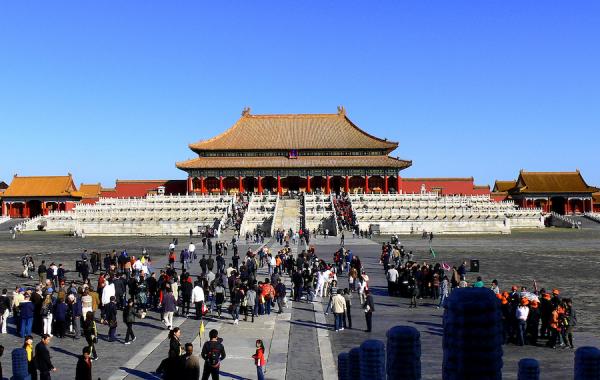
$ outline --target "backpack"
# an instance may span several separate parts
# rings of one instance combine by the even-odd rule
[[[218,367],[220,362],[221,353],[219,349],[215,344],[217,342],[209,342],[209,350],[207,360],[206,360],[209,365],[213,367]]]

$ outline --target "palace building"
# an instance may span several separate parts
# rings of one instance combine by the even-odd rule
[[[516,181],[496,181],[493,189],[492,196],[512,200],[522,208],[541,208],[545,213],[554,212],[561,214],[577,214],[595,211],[594,195],[599,189],[588,185],[578,170],[574,172],[530,172],[521,170]]]
[[[41,215],[46,215],[52,211],[71,211],[82,198],[83,194],[77,190],[70,172],[67,176],[21,176],[15,175],[10,185],[2,194],[2,215],[9,216],[13,218],[29,218]]]
[[[188,193],[207,194],[211,193],[266,192],[281,194],[287,192],[321,192],[326,194],[343,192],[386,193],[397,192],[401,187],[400,171],[410,166],[413,162],[389,156],[398,147],[398,143],[375,137],[362,130],[349,119],[343,107],[339,107],[336,114],[298,114],[252,115],[249,108],[244,109],[241,117],[231,128],[212,138],[188,146],[198,157],[187,161],[177,162],[176,167],[188,173]]]

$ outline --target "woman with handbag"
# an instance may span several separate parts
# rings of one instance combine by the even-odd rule
[[[96,351],[95,346],[98,340],[97,336],[97,329],[93,313],[92,311],[88,311],[83,324],[83,328],[84,336],[90,349],[90,352],[92,356],[92,360],[97,360],[98,356]]]

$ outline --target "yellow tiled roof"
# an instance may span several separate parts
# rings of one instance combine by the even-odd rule
[[[518,191],[522,193],[590,193],[598,191],[598,189],[587,185],[579,171],[571,172],[529,172],[521,171],[517,181]]]
[[[371,135],[358,128],[346,115],[344,109],[340,108],[338,114],[290,114],[268,115],[252,115],[246,110],[240,119],[230,128],[224,132],[212,138],[188,145],[195,152],[206,150],[261,150],[322,149],[382,149],[390,152],[397,147],[398,143],[378,138]]]
[[[390,168],[395,168],[402,169],[411,166],[412,162],[394,158],[384,155],[379,156],[301,156],[296,159],[291,159],[282,156],[270,157],[199,157],[195,159],[177,163],[176,166],[180,169],[223,169],[246,168],[252,169],[257,168],[269,169],[280,168],[333,168],[337,167]]]
[[[79,192],[83,193],[83,198],[97,198],[100,196],[101,190],[102,188],[100,183],[94,184],[82,184],[84,183],[80,184]]]
[[[504,181],[497,180],[495,183],[493,191],[496,192],[505,192],[515,187],[516,185],[516,181]]]
[[[73,194],[76,190],[76,188],[71,175],[63,176],[37,176],[23,177],[15,175],[10,185],[3,195],[4,198],[11,197],[38,197],[51,196],[78,196]]]

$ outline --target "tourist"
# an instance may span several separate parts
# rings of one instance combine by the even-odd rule
[[[254,323],[255,314],[256,314],[255,310],[256,306],[256,300],[257,294],[255,289],[254,286],[249,286],[249,287],[246,293],[245,298],[246,306],[244,314],[244,321],[247,321],[248,314],[250,311],[251,317],[251,322]]]
[[[222,343],[222,339],[218,338],[218,332],[216,329],[212,329],[209,333],[210,340],[204,344],[201,352],[201,356],[205,362],[203,370],[202,380],[206,380],[210,377],[214,380],[218,380],[221,363],[226,357],[225,349]]]
[[[58,370],[53,366],[48,348],[51,338],[48,334],[43,334],[41,337],[41,341],[36,345],[34,354],[35,360],[35,364],[37,369],[40,373],[40,380],[51,380],[51,373]]]
[[[241,289],[234,285],[234,288],[230,291],[231,310],[231,314],[233,321],[234,326],[239,324],[239,312],[241,303],[244,298],[244,294]]]
[[[329,299],[325,312],[325,315],[329,315],[328,314],[333,302],[333,297],[335,297],[338,293],[337,282],[336,280],[332,280],[328,289]]]
[[[366,298],[363,304],[362,303],[362,307],[365,313],[366,322],[367,328],[366,332],[371,332],[372,330],[372,315],[375,310],[374,305],[373,296],[371,295],[369,290],[365,290]]]
[[[283,308],[285,303],[286,294],[287,290],[285,285],[280,278],[277,279],[277,284],[275,288],[275,295],[278,307],[278,314],[280,314],[283,312]]]
[[[344,320],[344,314],[346,311],[346,300],[342,294],[343,292],[340,288],[336,293],[336,294],[332,296],[330,301],[333,314],[334,314],[334,328],[336,332],[339,331],[344,330],[343,324]]]
[[[87,343],[90,350],[90,354],[92,355],[92,360],[97,360],[98,358],[97,352],[95,346],[98,340],[98,336],[96,324],[94,318],[92,311],[87,311],[83,324],[83,332]]]
[[[185,317],[189,317],[190,309],[190,305],[192,301],[193,286],[191,282],[191,277],[186,273],[181,275],[181,283],[180,287],[181,293],[181,315]]]
[[[257,370],[257,380],[264,380],[264,370],[262,369],[266,366],[266,361],[264,356],[265,348],[262,340],[258,339],[256,341],[256,351],[252,358],[254,359]]]
[[[481,276],[477,276],[477,278],[476,282],[474,282],[472,286],[475,288],[483,288],[485,285],[483,281]]]
[[[134,303],[134,301],[131,297],[128,301],[126,306],[123,311],[123,321],[127,327],[124,344],[127,345],[136,340],[136,337],[133,331],[132,327],[135,320],[135,312],[136,314]]]
[[[498,285],[498,281],[495,279],[494,279],[490,288],[495,294],[499,294],[500,292],[499,286]]]
[[[194,305],[196,317],[197,320],[201,320],[203,317],[203,307],[205,300],[204,291],[201,285],[201,281],[196,281],[192,290],[191,301]]]
[[[572,300],[569,298],[564,300],[565,308],[565,316],[564,320],[565,328],[565,334],[566,336],[564,340],[565,344],[568,344],[571,349],[575,348],[574,347],[573,342],[573,331],[577,324],[577,319],[575,310],[573,306]]]
[[[42,260],[40,265],[39,265],[37,270],[38,274],[39,283],[41,284],[45,284],[47,275],[47,269],[45,264],[45,260]]]
[[[169,336],[169,342],[168,361],[165,374],[165,379],[175,379],[178,377],[180,364],[180,359],[184,352],[180,340],[181,335],[181,331],[177,326],[170,331]]]
[[[518,343],[521,347],[526,344],[526,332],[527,320],[529,313],[529,302],[527,298],[521,298],[520,304],[517,308],[516,312],[516,316],[518,324]]]
[[[396,296],[397,294],[397,290],[398,274],[399,276],[397,269],[393,266],[391,266],[387,271],[386,278],[387,276],[388,286],[388,295],[392,296]]]
[[[23,337],[31,335],[32,326],[33,322],[34,310],[34,306],[30,299],[30,294],[26,293],[23,301],[19,303],[19,309],[21,323],[21,327],[20,331],[22,339]]]
[[[92,361],[90,355],[90,348],[86,346],[82,350],[82,354],[79,358],[76,367],[76,373],[75,380],[92,380]]]
[[[66,327],[66,322],[68,307],[65,303],[63,298],[59,296],[55,305],[52,313],[55,326],[55,332],[57,337],[61,339],[65,337]]]
[[[33,345],[33,336],[29,335],[25,337],[24,342],[23,349],[25,349],[27,356],[27,362],[28,372],[31,377],[31,380],[37,380],[37,370],[35,362],[35,349]]]
[[[11,301],[7,294],[7,289],[3,289],[0,298],[0,334],[6,334],[7,332],[8,319],[11,307]]]
[[[438,305],[437,306],[438,309],[443,306],[444,306],[446,300],[449,294],[449,286],[450,286],[448,278],[446,275],[444,275],[441,282],[440,283],[440,300]]]
[[[344,300],[345,298],[346,308],[344,316],[343,323],[344,328],[347,328],[352,329],[352,325],[351,308],[352,304],[351,299],[351,294],[348,288],[345,288],[343,292]]]
[[[177,309],[176,304],[176,300],[174,296],[173,291],[170,287],[166,289],[166,294],[163,295],[162,302],[164,317],[163,321],[167,329],[171,330],[173,323],[173,315]]]
[[[116,299],[114,295],[110,297],[110,301],[105,307],[105,315],[106,321],[109,327],[108,339],[109,343],[117,340],[116,332],[118,323],[117,320],[117,310]]]
[[[185,353],[182,357],[183,364],[181,373],[179,379],[186,380],[199,380],[200,376],[200,368],[199,357],[193,354],[193,343],[185,343]]]

